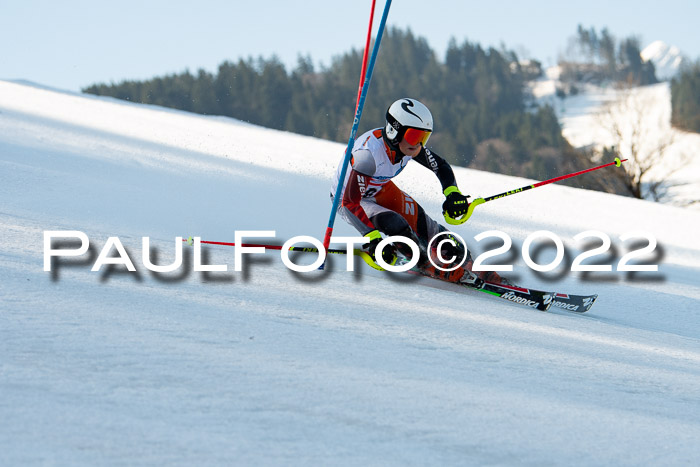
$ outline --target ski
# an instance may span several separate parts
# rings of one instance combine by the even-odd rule
[[[570,294],[556,293],[553,300],[552,305],[553,307],[562,309],[568,311],[580,313],[583,313],[591,309],[598,296],[597,294],[589,295],[574,295]]]
[[[552,307],[570,312],[583,313],[590,310],[597,298],[598,294],[588,295],[578,295],[539,290],[513,285],[500,284],[486,281],[475,284],[450,282],[440,278],[432,276],[415,268],[406,272],[420,275],[444,282],[456,284],[465,288],[482,292],[503,299],[512,303],[543,311],[549,311]],[[354,249],[352,253],[360,257],[372,268],[384,271],[364,250]],[[318,249],[314,247],[291,247],[290,251],[310,252],[318,253]],[[201,240],[202,244],[226,246],[237,246],[233,243],[208,241]],[[243,244],[239,246],[259,246],[271,249],[281,250],[282,246],[276,245]],[[348,254],[347,250],[341,249],[328,249],[328,254]],[[193,236],[182,240],[193,245]],[[406,262],[405,258],[401,258],[397,265]]]
[[[553,301],[554,292],[549,292],[508,285],[485,282],[476,288],[481,291],[493,295],[510,302],[543,311],[548,311],[552,305]]]
[[[454,284],[468,289],[482,292],[516,304],[542,311],[548,311],[552,305],[555,293],[515,286],[482,281],[477,284],[445,281],[444,279],[423,273],[417,270],[410,271],[411,272],[418,273],[427,277],[445,282]]]
[[[543,291],[534,289],[518,287],[486,282],[484,285],[485,289],[490,290],[495,289],[496,292],[501,292],[501,298],[505,298],[515,302],[514,296],[524,300],[528,299],[534,302],[540,301],[541,305],[536,306],[530,305],[539,310],[546,311],[552,307],[572,312],[583,313],[590,310],[598,296],[597,294],[589,295],[577,295]]]
[[[459,283],[444,281],[443,279],[429,275],[417,270],[412,270],[411,272],[420,274],[441,281],[455,284],[466,288],[483,292],[495,296],[513,303],[542,311],[549,311],[552,307],[559,309],[572,312],[583,313],[590,310],[598,296],[597,294],[591,295],[577,295],[560,293],[522,287],[517,285],[509,285],[485,281],[479,284]]]

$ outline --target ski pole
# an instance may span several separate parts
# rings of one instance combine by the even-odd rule
[[[466,214],[465,214],[460,218],[452,218],[445,211],[444,215],[446,222],[452,225],[458,225],[467,221],[471,216],[476,207],[486,202],[523,192],[535,188],[552,183],[577,176],[586,173],[610,166],[615,165],[616,167],[620,167],[622,163],[629,159],[622,160],[617,156],[614,161],[609,163],[577,172],[557,177],[530,185],[523,186],[523,187],[508,191],[495,195],[483,198],[477,198],[470,204]]]

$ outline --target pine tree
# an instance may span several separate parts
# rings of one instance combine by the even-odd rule
[[[700,133],[700,61],[683,71],[679,77],[673,80],[671,84],[672,102],[672,124],[681,129]]]

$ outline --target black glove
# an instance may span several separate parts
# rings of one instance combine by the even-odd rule
[[[372,258],[376,262],[375,252],[378,245],[382,240],[380,232],[376,229],[364,235],[371,240],[365,247],[367,252]],[[382,257],[385,262],[390,265],[394,265],[397,260],[397,252],[396,247],[392,244],[386,244],[382,251]]]
[[[444,194],[447,196],[442,206],[443,214],[446,214],[453,219],[460,217],[467,214],[470,202],[468,200],[469,196],[463,196],[456,186],[451,186],[444,190]]]

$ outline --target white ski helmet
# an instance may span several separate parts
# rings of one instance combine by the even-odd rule
[[[403,138],[410,144],[415,145],[419,143],[424,146],[428,139],[433,129],[433,118],[428,108],[423,104],[415,99],[407,98],[403,98],[394,102],[388,109],[386,115],[386,119],[385,136],[392,145],[398,145]]]

